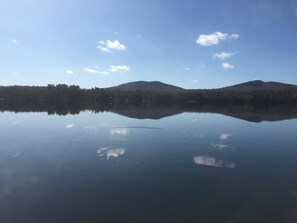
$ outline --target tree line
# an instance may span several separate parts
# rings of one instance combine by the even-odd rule
[[[64,84],[50,85],[43,87],[31,86],[0,86],[0,110],[16,111],[46,111],[50,114],[77,114],[82,110],[107,111],[130,107],[134,108],[139,107],[155,108],[160,107],[174,108],[182,110],[192,110],[204,108],[208,110],[216,110],[230,108],[268,109],[275,108],[297,108],[297,88],[293,87],[280,88],[267,90],[268,89],[246,91],[217,89],[209,90],[188,90],[172,92],[138,91],[122,91],[105,88],[82,89],[78,86],[74,85],[70,86]]]

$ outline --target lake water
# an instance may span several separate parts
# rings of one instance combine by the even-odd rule
[[[0,114],[0,223],[70,223],[74,222],[103,223],[176,223],[227,223],[231,222],[264,223],[297,223],[297,120],[255,123],[216,114],[198,113],[185,113],[157,120],[129,118],[108,112],[96,114],[88,111],[76,115],[58,116],[45,113],[15,113],[5,112]]]

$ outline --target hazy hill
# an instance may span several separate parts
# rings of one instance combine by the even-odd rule
[[[254,80],[256,81],[251,81],[235,85],[222,88],[220,89],[222,90],[241,91],[245,91],[262,90],[271,90],[276,89],[293,88],[297,88],[297,86],[289,84],[277,82],[266,82],[259,80]]]
[[[175,92],[182,91],[186,90],[180,87],[168,84],[163,83],[158,81],[137,81],[135,82],[131,82],[112,87],[108,88],[112,90],[127,91],[144,91],[165,92]],[[297,88],[297,85],[288,84],[284,83],[276,82],[269,81],[271,82],[266,82],[259,80],[254,80],[256,81],[251,81],[231,86],[220,88],[220,90],[231,91],[243,91],[266,90],[272,90],[290,88]]]
[[[181,91],[185,90],[183,88],[172,85],[167,84],[157,81],[138,81],[134,82],[131,82],[112,87],[108,89],[115,90],[126,91],[130,90],[135,91],[149,91],[164,92],[168,92]]]

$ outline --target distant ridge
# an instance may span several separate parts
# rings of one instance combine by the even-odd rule
[[[259,80],[253,80],[255,81],[251,81],[235,85],[222,88],[220,89],[223,90],[242,91],[264,90],[282,89],[287,88],[293,88],[297,87],[297,85],[288,84],[284,83],[269,81],[271,82],[266,82]]]
[[[176,92],[185,91],[188,89],[184,89],[180,87],[168,84],[158,81],[135,81],[108,88],[108,89],[112,90],[127,91],[141,91],[164,92]],[[219,88],[219,90],[228,91],[244,91],[267,90],[280,90],[288,88],[297,88],[297,85],[288,84],[279,82],[274,82],[272,81],[266,82],[259,80],[253,80],[255,81],[250,81],[234,85],[221,88]],[[199,89],[190,89],[193,90],[201,90]]]
[[[145,91],[164,92],[170,92],[181,91],[185,90],[183,88],[172,85],[167,84],[157,81],[138,81],[134,82],[131,82],[108,88],[111,90],[128,91]]]

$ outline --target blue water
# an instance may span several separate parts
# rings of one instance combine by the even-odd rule
[[[127,118],[110,112],[101,113],[83,112],[78,115],[57,116],[44,113],[13,113],[5,112],[0,114],[0,223],[13,223],[92,222],[125,222],[129,223],[158,222],[201,222],[205,223],[214,222],[254,222],[282,222],[297,223],[297,120],[255,123],[216,114],[186,113],[156,120]]]

